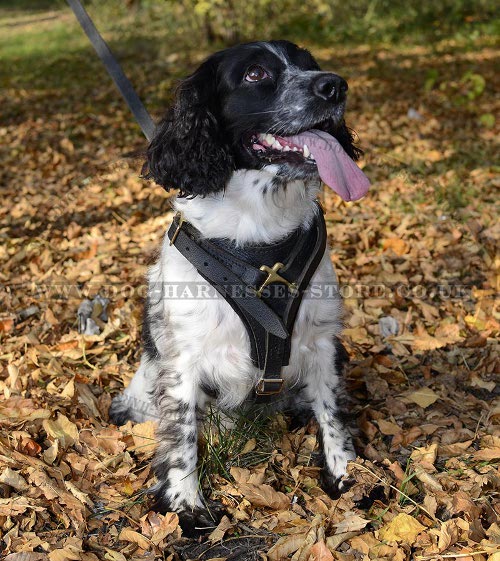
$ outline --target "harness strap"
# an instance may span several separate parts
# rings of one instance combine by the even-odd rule
[[[300,229],[284,240],[276,244],[236,247],[229,240],[203,238],[200,232],[191,224],[183,220],[180,213],[176,214],[167,234],[171,243],[224,298],[236,312],[244,324],[250,339],[252,360],[262,373],[255,390],[260,402],[277,393],[282,389],[283,381],[281,374],[282,367],[288,365],[291,347],[291,335],[303,294],[323,256],[326,246],[326,226],[319,205],[316,210],[313,226],[306,230]],[[280,292],[278,297],[272,298],[272,284],[260,290],[270,278],[278,280]],[[272,265],[271,261],[279,255],[284,261]],[[260,259],[266,263],[259,267]]]
[[[179,216],[176,215],[167,233],[170,240],[184,257],[197,269],[201,276],[211,284],[231,305],[238,314],[239,309],[263,326],[265,330],[280,338],[285,339],[288,335],[286,328],[279,316],[272,310],[256,295],[255,291],[243,283],[241,278],[210,254],[201,244],[201,238],[199,233],[193,226],[186,223],[181,224],[179,230]]]

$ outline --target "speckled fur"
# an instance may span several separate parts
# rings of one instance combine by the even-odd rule
[[[138,372],[124,393],[113,401],[113,415],[123,422],[127,417],[139,422],[148,419],[159,419],[159,447],[154,462],[159,481],[155,489],[160,508],[181,511],[204,508],[198,489],[196,463],[197,419],[210,401],[225,411],[239,406],[248,398],[260,376],[250,359],[250,343],[242,322],[226,301],[217,294],[214,299],[171,299],[162,297],[162,287],[181,282],[206,283],[194,268],[165,237],[160,258],[149,272],[149,293],[145,319],[149,339]],[[332,494],[338,491],[338,481],[345,473],[347,461],[354,457],[350,437],[339,411],[343,396],[340,370],[344,357],[337,338],[341,330],[342,306],[339,296],[327,300],[310,298],[305,295],[294,327],[290,365],[282,369],[287,388],[276,400],[276,408],[312,409],[321,426],[326,480]],[[178,199],[174,206],[207,237],[229,237],[238,243],[273,242],[312,219],[318,186],[316,182],[290,182],[286,188],[273,192],[270,188],[276,170],[242,171],[234,174],[223,194],[214,194],[204,198]],[[335,276],[327,250],[310,284],[335,283]],[[215,402],[202,388],[211,388],[218,396]]]
[[[198,426],[209,403],[226,412],[240,406],[252,395],[260,374],[251,361],[248,335],[241,320],[226,301],[217,293],[211,298],[172,298],[170,287],[184,282],[210,289],[193,265],[165,237],[159,259],[149,270],[149,284],[144,321],[144,350],[138,371],[124,392],[113,400],[110,415],[115,422],[157,420],[159,445],[153,462],[157,480],[154,490],[157,509],[178,511],[184,530],[193,534],[197,527],[216,523],[218,516],[211,516],[199,491],[197,472],[197,444]],[[174,207],[206,237],[226,237],[239,245],[276,242],[311,222],[320,185],[314,166],[307,167],[253,163],[225,143],[200,154],[198,138],[203,137],[203,146],[220,142],[221,126],[214,108],[205,108],[201,85],[206,89],[213,72],[212,65],[226,59],[219,52],[200,67],[181,89],[179,102],[166,117],[148,151],[149,175],[168,189],[167,178],[180,176],[181,196],[175,200]],[[311,298],[309,292],[312,285],[335,285],[336,278],[327,249],[302,301],[293,330],[290,363],[281,371],[286,386],[273,404],[275,409],[310,410],[319,421],[324,465],[322,480],[325,489],[334,497],[343,490],[347,462],[354,457],[350,434],[340,410],[345,405],[341,376],[346,354],[339,340],[342,324],[342,305],[338,291],[327,298]],[[294,68],[294,82],[306,83],[308,76],[320,74],[319,68],[310,54],[285,41],[242,46],[253,53],[265,48],[281,59],[281,67]],[[348,151],[351,139],[349,133],[340,133]],[[305,120],[307,113],[302,106],[295,109]],[[232,150],[231,159],[223,161],[223,152]],[[208,156],[219,159],[216,166],[209,165]],[[336,108],[341,129],[343,108]],[[300,68],[287,63],[286,57],[292,57]],[[175,127],[176,119],[192,120]],[[187,135],[183,141],[174,137],[181,134]],[[189,198],[189,185],[196,185]],[[287,108],[287,118],[296,119]],[[246,161],[239,168],[234,161]],[[199,159],[205,159],[204,164],[197,167]],[[224,56],[234,56],[234,49]],[[180,158],[182,165],[175,168]]]

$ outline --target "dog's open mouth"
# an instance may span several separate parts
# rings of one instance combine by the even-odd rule
[[[258,135],[254,135],[251,140],[253,150],[260,152],[267,158],[272,159],[283,159],[283,157],[295,158],[300,157],[300,160],[314,162],[314,157],[311,153],[309,148],[306,143],[302,145],[291,142],[289,138],[277,136],[270,134],[259,133]],[[287,154],[287,152],[292,152],[292,154]]]
[[[320,177],[325,184],[331,188],[346,201],[351,201],[359,199],[365,196],[370,184],[368,179],[344,150],[338,140],[333,136],[321,130],[311,129],[292,136],[278,136],[267,133],[257,133],[250,136],[250,147],[257,153],[259,157],[272,163],[281,163],[286,162],[298,165],[316,166]]]

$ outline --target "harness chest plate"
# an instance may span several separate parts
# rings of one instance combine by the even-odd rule
[[[319,204],[315,206],[314,218],[309,228],[300,228],[284,239],[272,244],[247,245],[237,246],[231,240],[219,238],[204,238],[198,230],[183,217],[181,213],[176,214],[168,231],[170,241],[195,267],[201,276],[220,293],[236,312],[245,326],[251,343],[251,357],[254,364],[261,372],[261,377],[255,388],[255,393],[261,401],[281,391],[284,383],[281,373],[282,369],[289,361],[293,328],[297,313],[304,293],[323,256],[326,246],[326,229],[322,209]]]

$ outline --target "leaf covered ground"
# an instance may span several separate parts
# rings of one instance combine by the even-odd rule
[[[200,559],[325,561],[392,560],[500,560],[500,408],[498,378],[498,184],[495,180],[495,93],[498,89],[497,54],[489,37],[424,45],[309,46],[324,68],[335,70],[350,81],[348,123],[358,132],[365,155],[362,165],[374,184],[366,199],[348,205],[326,192],[324,198],[333,260],[345,298],[347,313],[344,340],[352,360],[347,383],[355,400],[360,458],[348,468],[356,484],[339,500],[330,500],[317,485],[318,470],[312,461],[318,427],[313,423],[291,431],[285,418],[274,419],[264,438],[241,432],[238,452],[229,454],[222,468],[203,479],[208,493],[225,504],[229,514],[203,544],[182,537],[176,514],[159,515],[149,510],[149,500],[143,492],[154,481],[149,462],[154,448],[154,427],[149,423],[117,427],[107,422],[110,399],[132,378],[140,353],[141,311],[145,272],[171,219],[169,194],[139,178],[140,163],[124,154],[145,147],[140,133],[67,11],[26,15],[1,19],[3,32],[1,81],[0,178],[3,199],[0,214],[0,555],[11,561]],[[180,48],[173,41],[155,45],[116,40],[115,47],[149,108],[158,115],[168,101],[176,79],[190,72],[211,49]],[[83,299],[100,294],[110,299],[108,321],[97,318],[100,335],[78,335],[77,310]],[[44,48],[13,48],[18,38],[34,37]],[[50,47],[49,34],[67,42],[67,49]],[[210,456],[213,442],[202,445]],[[267,455],[255,455],[265,444]]]

